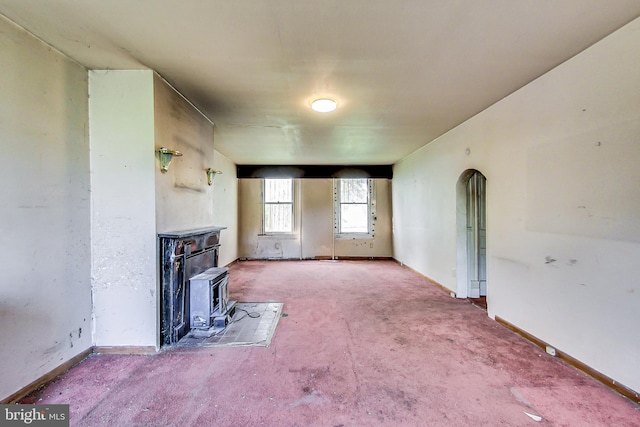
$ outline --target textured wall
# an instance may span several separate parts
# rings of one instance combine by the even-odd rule
[[[0,385],[0,399],[5,398],[91,346],[90,230],[88,118],[87,107],[87,74],[84,68],[61,55],[12,24],[0,17],[0,145],[4,160],[0,172],[0,245],[3,249],[0,285],[0,358],[2,365]]]
[[[401,161],[394,169],[393,194],[395,258],[455,291],[460,291],[456,283],[456,199],[456,182],[465,169],[478,169],[487,177],[487,263],[489,316],[499,316],[631,388],[640,391],[640,331],[638,325],[640,258],[640,170],[637,166],[640,155],[640,79],[638,53],[640,49],[640,20],[635,21]]]
[[[94,344],[98,346],[156,346],[159,328],[157,320],[158,306],[156,257],[154,126],[153,71],[124,71],[98,70],[89,72],[90,113],[92,218],[92,278],[94,309]]]
[[[224,226],[224,224],[213,224],[213,195],[214,187],[208,185],[205,169],[214,167],[214,125],[162,79],[156,75],[154,79],[154,107],[155,149],[162,147],[180,151],[184,156],[173,158],[168,171],[164,173],[160,172],[159,161],[155,169],[156,189],[156,219],[158,232],[164,232],[211,226]]]

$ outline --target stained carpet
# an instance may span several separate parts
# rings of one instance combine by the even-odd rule
[[[230,266],[230,299],[238,301],[278,301],[286,304],[270,346],[172,347],[150,356],[134,355],[94,355],[29,397],[31,403],[70,404],[70,426],[138,426],[142,427],[179,426],[353,427],[498,426],[521,427],[541,426],[640,427],[640,407],[506,329],[468,301],[452,298],[426,279],[392,261],[244,261]],[[247,318],[234,324],[241,327]]]

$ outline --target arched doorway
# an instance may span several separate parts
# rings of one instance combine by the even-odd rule
[[[457,297],[462,298],[481,298],[487,296],[486,263],[486,178],[482,173],[473,169],[462,172],[457,184],[457,265],[456,269],[457,283]]]

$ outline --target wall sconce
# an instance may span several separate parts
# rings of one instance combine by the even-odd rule
[[[216,174],[220,174],[223,172],[222,171],[210,168],[209,167],[206,171],[208,181],[208,185],[211,186],[213,183],[214,178]]]
[[[160,169],[163,174],[167,172],[173,156],[180,156],[184,155],[179,151],[169,149],[162,147],[157,150],[159,154],[160,164],[161,168]]]

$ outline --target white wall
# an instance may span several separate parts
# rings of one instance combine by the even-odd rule
[[[86,70],[0,17],[0,144],[3,162],[0,172],[0,244],[2,248],[0,290],[0,399],[3,399],[87,349],[91,346],[90,231],[88,127]]]
[[[153,71],[125,71],[99,70],[89,72],[91,161],[92,223],[92,274],[94,329],[94,345],[99,346],[118,346],[157,347],[159,328],[157,322],[158,306],[156,256],[155,200],[154,115]]]
[[[456,291],[456,182],[465,169],[479,169],[487,178],[488,295],[489,315],[503,318],[634,390],[640,390],[640,333],[638,311],[640,307],[640,169],[637,164],[640,158],[640,59],[640,19],[623,28],[395,165],[393,185],[394,243],[396,259]]]

